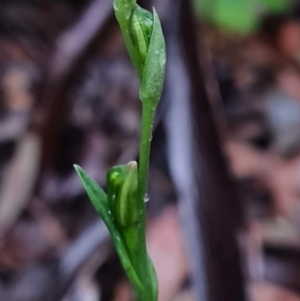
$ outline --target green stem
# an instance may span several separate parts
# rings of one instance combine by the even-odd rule
[[[125,241],[127,246],[130,250],[129,255],[132,263],[139,278],[143,283],[143,289],[137,291],[137,295],[138,301],[156,301],[157,288],[153,282],[153,267],[148,258],[146,242],[146,207],[144,199],[147,189],[150,149],[152,137],[152,128],[155,112],[155,110],[148,105],[143,104],[142,109],[141,129],[139,161],[138,183],[138,193],[136,202],[138,216],[136,225],[123,229],[123,238]]]
[[[138,230],[139,244],[137,250],[137,256],[132,260],[136,261],[136,265],[135,265],[138,269],[137,273],[145,283],[145,287],[151,287],[151,279],[149,275],[149,264],[145,258],[147,258],[146,233],[146,207],[144,199],[147,191],[148,175],[149,166],[150,150],[151,143],[152,137],[152,130],[155,113],[155,108],[150,107],[149,105],[143,104],[142,109],[141,131],[140,144],[139,154],[138,191],[137,207],[138,209]]]
[[[139,171],[138,175],[139,179],[138,186],[138,204],[139,220],[142,221],[142,228],[146,229],[145,228],[145,222],[146,218],[145,208],[146,208],[144,199],[147,191],[148,181],[149,162],[150,156],[150,149],[152,137],[152,132],[153,124],[155,113],[155,108],[151,108],[148,104],[143,104],[142,109],[141,133],[139,153]]]

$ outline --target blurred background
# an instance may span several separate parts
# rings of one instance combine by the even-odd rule
[[[160,286],[159,301],[228,301],[248,300],[259,301],[300,301],[300,4],[291,0],[207,0],[181,1],[173,0],[139,1],[145,7],[156,6],[165,31],[169,58],[164,92],[158,111],[154,130],[150,169],[147,232],[149,251],[156,267]],[[111,0],[33,0],[0,2],[0,301],[134,301],[130,285],[123,272],[105,227],[94,211],[73,169],[74,162],[80,165],[104,188],[106,172],[111,166],[138,159],[139,124],[141,107],[137,92],[139,85],[135,72],[128,58],[119,29],[113,14]],[[233,296],[221,289],[228,285],[237,293]],[[222,299],[208,292],[223,292]]]

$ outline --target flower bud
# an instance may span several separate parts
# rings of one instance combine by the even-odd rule
[[[127,227],[132,225],[136,221],[137,217],[137,211],[136,207],[138,184],[138,177],[137,164],[134,160],[125,165],[121,165],[111,168],[107,174],[108,202],[109,207],[111,211],[112,215],[119,227]]]
[[[153,26],[153,15],[148,11],[136,5],[132,12],[131,19],[131,27],[130,25],[132,43],[137,52],[141,64],[144,64],[147,56],[150,43]]]

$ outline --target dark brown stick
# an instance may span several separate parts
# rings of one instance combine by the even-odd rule
[[[169,62],[167,76],[167,86],[166,97],[169,97],[170,105],[166,122],[167,126],[169,145],[170,166],[178,192],[183,223],[190,253],[196,301],[245,301],[244,279],[241,269],[241,258],[237,241],[237,235],[242,223],[242,212],[235,191],[234,184],[228,172],[226,161],[222,152],[219,136],[211,108],[208,94],[205,88],[205,73],[200,67],[197,52],[201,44],[197,45],[195,28],[190,1],[184,0],[173,1],[169,12],[170,16],[167,33],[169,33],[167,42]],[[200,52],[206,51],[200,48]]]

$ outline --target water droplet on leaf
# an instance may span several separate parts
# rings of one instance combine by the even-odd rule
[[[149,202],[150,198],[149,200],[149,197],[147,193],[144,198],[144,202],[146,203]]]

